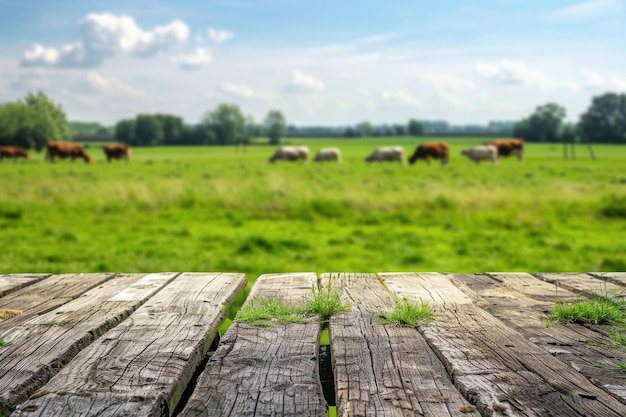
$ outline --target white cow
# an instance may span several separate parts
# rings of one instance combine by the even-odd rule
[[[277,160],[295,161],[302,160],[303,162],[307,162],[309,157],[309,148],[305,146],[296,147],[288,146],[284,146],[277,149],[273,155],[269,158],[269,162],[273,163]]]
[[[341,162],[341,153],[340,149],[336,148],[324,148],[319,150],[314,159],[314,161],[328,161]]]
[[[476,163],[479,164],[483,160],[491,160],[495,164],[498,160],[498,151],[496,147],[491,145],[486,146],[480,146],[468,149],[462,149],[461,154],[467,156]]]
[[[380,162],[387,161],[398,162],[402,164],[404,161],[404,149],[401,147],[381,147],[373,151],[365,160],[367,162],[372,162],[376,161]]]

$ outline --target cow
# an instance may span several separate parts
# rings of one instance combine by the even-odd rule
[[[382,147],[376,149],[367,157],[365,159],[366,162],[386,162],[384,161],[398,162],[403,165],[404,161],[404,149],[401,147]]]
[[[484,143],[484,145],[491,145],[496,147],[498,151],[498,156],[501,157],[516,156],[520,162],[523,160],[523,154],[525,141],[521,139],[511,139],[509,140],[496,140],[489,142]]]
[[[15,162],[19,158],[29,159],[29,155],[27,151],[19,147],[0,147],[0,161],[5,158],[12,158]]]
[[[74,162],[76,158],[83,158],[86,163],[91,163],[92,157],[88,155],[80,145],[73,143],[68,142],[48,141],[47,144],[47,152],[45,158],[46,161],[54,162],[54,158],[58,157],[63,159],[69,157],[70,157]]]
[[[296,147],[290,146],[282,146],[276,150],[274,154],[269,158],[269,162],[273,163],[277,160],[295,161],[302,160],[305,164],[308,160],[309,156],[309,148],[305,146]]]
[[[340,149],[336,148],[323,148],[318,151],[313,161],[328,161],[341,162],[341,153]]]
[[[421,159],[425,160],[430,165],[430,158],[436,159],[440,159],[442,165],[448,164],[449,158],[449,145],[445,143],[425,143],[419,145],[415,150],[413,154],[409,159],[409,164],[414,165],[417,161]]]
[[[103,149],[107,159],[107,162],[111,162],[112,159],[125,159],[127,162],[129,159],[131,154],[131,150],[130,146],[126,145],[104,145]]]
[[[463,149],[461,152],[462,155],[466,155],[478,165],[482,160],[491,160],[495,164],[498,160],[498,152],[496,147],[491,145],[486,146],[480,146],[468,149]]]

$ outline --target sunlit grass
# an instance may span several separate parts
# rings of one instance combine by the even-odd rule
[[[423,300],[419,302],[418,302],[405,299],[396,301],[393,311],[389,314],[382,313],[378,315],[383,321],[384,323],[406,327],[416,327],[420,324],[424,324],[433,320],[436,316],[429,304]]]
[[[256,326],[270,326],[274,323],[302,323],[306,321],[304,316],[302,307],[295,307],[287,304],[280,300],[274,299],[259,299],[246,304],[239,310],[234,321],[250,324]]]
[[[312,284],[311,291],[311,295],[304,308],[304,311],[310,314],[314,314],[319,315],[321,321],[327,321],[332,315],[344,312],[349,311],[351,306],[343,301],[340,290],[338,288],[334,287],[330,279],[326,285],[321,285]]]
[[[601,297],[595,297],[588,300],[582,299],[571,303],[557,302],[554,308],[550,313],[550,318],[547,324],[549,325],[556,322],[567,323],[571,322],[582,324],[600,324],[622,326],[626,325],[626,320],[625,301],[613,300]]]

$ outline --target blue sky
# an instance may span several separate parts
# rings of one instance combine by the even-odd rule
[[[413,1],[290,1],[284,0],[182,1],[0,0],[0,103],[22,97],[29,91],[41,90],[63,105],[70,120],[93,120],[108,124],[143,113],[164,112],[182,115],[190,124],[199,121],[203,113],[223,102],[235,103],[259,122],[272,109],[281,109],[291,124],[348,125],[368,120],[374,123],[405,123],[409,118],[447,120],[453,123],[485,123],[490,120],[516,120],[531,113],[536,106],[553,100],[565,106],[571,121],[587,108],[593,96],[609,91],[626,92],[626,0],[559,1],[505,0],[417,2]]]

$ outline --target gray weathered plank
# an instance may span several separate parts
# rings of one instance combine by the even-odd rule
[[[6,295],[0,299],[0,309],[10,309],[22,311],[19,315],[0,321],[0,333],[25,322],[33,316],[39,315],[54,309],[78,297],[85,292],[107,281],[116,275],[112,273],[102,274],[73,274],[55,275]]]
[[[626,272],[589,272],[588,274],[601,279],[610,281],[619,285],[626,287]]]
[[[50,274],[4,274],[0,276],[0,297],[4,297],[3,296],[26,286],[31,285],[50,276]]]
[[[616,364],[626,362],[626,353],[609,347],[613,342],[606,332],[595,331],[597,326],[588,327],[575,324],[562,324],[556,323],[546,328],[548,313],[554,306],[554,301],[543,301],[551,299],[559,300],[566,295],[561,289],[556,297],[553,286],[537,279],[528,274],[518,273],[499,273],[481,277],[491,281],[490,285],[485,286],[478,284],[478,276],[454,275],[455,279],[462,280],[464,284],[457,283],[458,287],[463,290],[463,284],[479,294],[488,304],[485,309],[511,328],[517,331],[536,345],[547,351],[582,374],[595,384],[607,390],[626,403],[626,377]],[[545,292],[540,291],[543,286]]]
[[[334,373],[338,416],[432,416],[439,417],[460,416],[480,416],[477,411],[469,411],[470,404],[453,385],[442,364],[417,329],[382,324],[379,313],[391,313],[395,302],[375,274],[327,274],[322,277],[323,284],[331,285],[341,291],[344,300],[352,305],[351,311],[331,317],[329,324],[330,343]]]
[[[230,327],[223,337],[217,350],[212,356],[203,372],[198,379],[194,392],[180,416],[184,417],[199,416],[327,416],[327,411],[319,380],[317,356],[320,328],[318,317],[312,317],[306,323],[276,324],[271,327],[258,327],[236,322]],[[311,292],[311,286],[318,278],[312,273],[264,275],[257,279],[245,304],[264,298],[280,299],[291,304],[302,304]]]
[[[444,363],[456,386],[476,405],[483,415],[493,415],[494,406],[504,408],[514,415],[527,416],[551,415],[586,416],[626,416],[626,406],[606,392],[587,381],[585,377],[527,340],[521,335],[471,302],[480,298],[477,294],[465,294],[451,282],[448,276],[440,274],[404,274],[381,274],[389,288],[401,298],[416,300],[422,299],[431,303],[438,316],[432,323],[421,327],[422,332],[429,344]]]
[[[596,278],[591,275],[582,273],[538,273],[534,275],[540,279],[553,284],[557,284],[571,291],[588,295],[594,295],[604,297],[614,297],[619,295],[623,296],[623,293],[626,287],[604,280]]]
[[[8,344],[0,348],[0,413],[7,413],[45,383],[77,353],[91,343],[100,335],[121,322],[149,298],[174,278],[176,273],[142,275],[141,274],[119,275],[62,306],[43,315],[34,317],[20,326],[14,327],[4,332],[0,336]]]
[[[246,283],[244,274],[184,273],[176,278],[120,324],[105,334],[81,352],[37,393],[15,411],[13,416],[109,416],[128,415],[138,416],[166,415],[174,410],[195,370],[208,350],[233,300]],[[113,303],[136,297],[133,290],[112,297]]]

